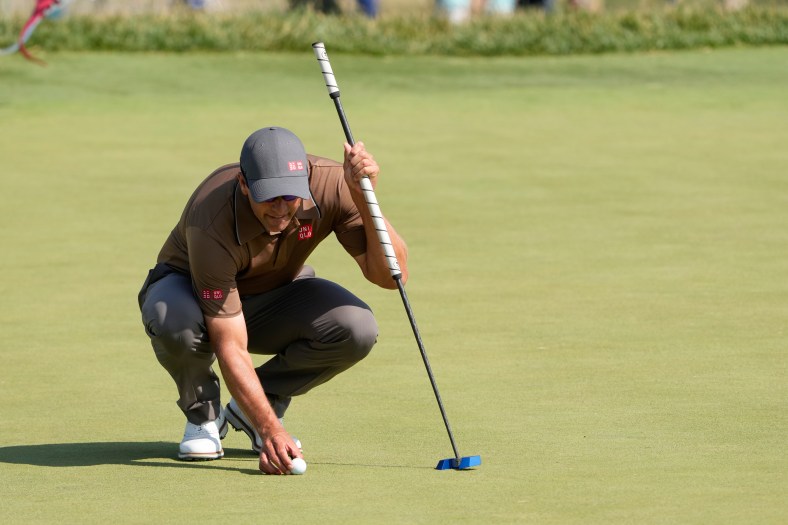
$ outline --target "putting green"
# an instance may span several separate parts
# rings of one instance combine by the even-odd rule
[[[383,168],[377,194],[384,212],[409,243],[411,279],[407,288],[462,455],[481,454],[482,467],[466,472],[432,470],[452,451],[398,295],[366,284],[352,260],[329,241],[312,258],[318,274],[342,283],[369,302],[380,320],[380,340],[368,360],[292,404],[285,425],[302,440],[310,470],[302,477],[261,476],[240,432],[227,436],[225,460],[186,464],[175,459],[183,425],[170,379],[156,362],[139,321],[135,293],[194,186],[216,166],[236,159],[243,139],[256,128],[274,123],[296,131],[312,153],[334,157],[341,153],[342,132],[309,46],[297,55],[50,54],[43,69],[11,56],[0,60],[0,273],[2,344],[0,463],[0,520],[9,523],[195,523],[206,519],[242,523],[783,523],[787,520],[785,321],[788,311],[788,98],[788,52],[785,48],[639,55],[522,59],[366,58],[331,56],[355,138],[365,141]]]

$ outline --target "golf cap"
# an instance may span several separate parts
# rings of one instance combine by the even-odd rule
[[[296,135],[286,129],[278,127],[266,127],[256,131],[249,136],[243,145],[240,156],[240,165],[253,199],[258,203],[281,196],[292,195],[305,199],[313,200],[309,186],[307,157],[303,145]]]

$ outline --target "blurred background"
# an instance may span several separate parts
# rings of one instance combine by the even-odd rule
[[[769,6],[776,5],[788,5],[788,0],[124,0],[68,0],[69,8],[73,13],[164,13],[185,9],[193,9],[216,12],[266,11],[282,12],[298,6],[308,7],[318,11],[364,14],[364,4],[375,5],[378,16],[410,16],[466,6],[473,12],[495,11],[500,14],[529,8],[562,9],[583,9],[591,11],[610,10],[647,10],[675,4],[712,6],[718,5],[731,9],[739,9],[749,5]],[[0,13],[4,15],[23,14],[29,12],[34,4],[34,0],[0,0]]]

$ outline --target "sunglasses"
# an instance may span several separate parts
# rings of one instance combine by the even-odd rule
[[[278,199],[280,198],[287,202],[291,202],[299,198],[298,196],[290,195],[282,195],[280,196],[275,197],[262,201],[263,202],[268,203],[272,203]]]

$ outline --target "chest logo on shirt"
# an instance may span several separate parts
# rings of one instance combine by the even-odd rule
[[[303,240],[311,238],[312,236],[313,229],[311,224],[300,225],[298,232],[298,239]]]
[[[212,290],[206,289],[201,291],[201,295],[202,299],[207,300],[223,300],[224,296],[223,290],[217,289],[219,290]]]
[[[288,162],[288,167],[289,171],[300,171],[304,169],[304,166],[302,161],[292,161]]]

